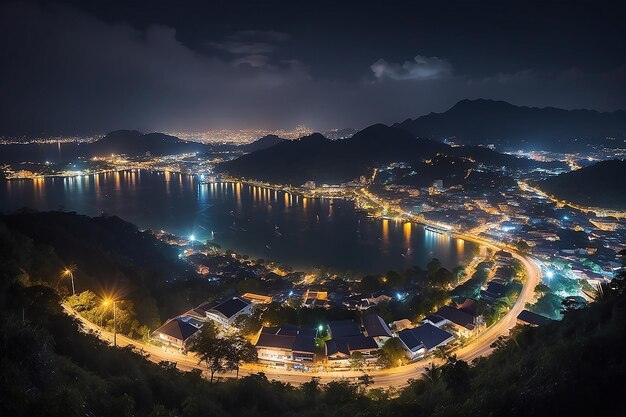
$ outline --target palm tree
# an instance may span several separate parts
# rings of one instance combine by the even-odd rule
[[[428,384],[433,385],[438,381],[441,375],[441,369],[434,364],[435,363],[430,363],[430,366],[427,367],[422,375],[422,380],[423,380],[428,383]]]

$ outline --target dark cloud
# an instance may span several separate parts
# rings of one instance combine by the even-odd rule
[[[578,65],[562,65],[545,68],[538,61],[524,65],[499,65],[497,59],[505,61],[501,53],[494,54],[494,61],[477,72],[469,63],[484,63],[484,49],[473,39],[455,52],[444,46],[441,53],[429,46],[413,46],[400,55],[395,43],[387,41],[388,53],[374,40],[366,42],[368,31],[347,44],[335,34],[331,39],[317,22],[313,26],[295,25],[289,35],[282,25],[285,15],[275,26],[276,30],[233,27],[191,36],[188,27],[159,20],[131,24],[120,18],[107,18],[69,6],[12,3],[0,5],[0,92],[0,134],[77,133],[101,132],[121,128],[164,131],[257,127],[290,127],[303,123],[320,130],[330,127],[360,127],[377,122],[390,123],[434,111],[443,111],[460,99],[483,97],[506,100],[516,104],[609,110],[626,106],[626,64],[590,68],[585,59]],[[473,57],[460,59],[459,51],[468,49],[472,45]],[[392,38],[400,45],[405,37]]]

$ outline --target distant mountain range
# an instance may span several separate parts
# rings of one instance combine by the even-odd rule
[[[579,205],[615,209],[626,210],[626,160],[608,160],[578,170],[569,172],[535,183],[541,190],[562,200],[566,200]]]
[[[115,154],[137,155],[149,152],[153,155],[158,156],[182,153],[200,152],[208,150],[207,145],[201,144],[197,142],[184,141],[176,137],[161,133],[153,133],[143,134],[137,131],[131,130],[120,130],[109,133],[101,139],[85,146],[85,151],[91,156],[101,156]]]
[[[249,144],[239,146],[238,149],[239,149],[245,152],[251,152],[260,150],[268,148],[278,144],[286,140],[275,135],[266,135]]]
[[[485,147],[453,147],[434,140],[417,138],[406,130],[377,124],[360,131],[347,139],[333,141],[317,133],[292,141],[285,141],[271,147],[244,155],[234,160],[221,163],[217,169],[235,176],[299,185],[308,180],[327,182],[347,181],[363,175],[370,175],[372,168],[391,162],[417,162],[442,154],[451,156],[471,158],[478,163],[493,166],[505,166],[512,169],[529,167],[542,164],[530,160],[499,153]]]
[[[602,143],[612,147],[622,147],[626,141],[626,111],[622,110],[608,113],[603,113],[590,110],[566,110],[548,107],[542,108],[517,106],[501,101],[480,99],[476,100],[462,100],[443,113],[433,113],[414,119],[409,119],[394,125],[410,132],[417,136],[440,140],[446,139],[463,144],[493,144],[514,149],[523,148],[548,149],[582,149],[590,142]]]
[[[148,152],[154,156],[171,155],[185,153],[241,152],[245,153],[263,149],[277,144],[285,140],[274,135],[267,135],[251,143],[243,145],[225,144],[204,144],[197,142],[183,140],[177,137],[161,133],[151,133],[145,134],[132,130],[117,130],[109,133],[97,141],[89,143],[35,144],[20,144],[0,145],[0,162],[11,163],[27,161],[36,162],[50,161],[55,162],[66,162],[74,160],[80,157],[89,158],[96,156],[107,156],[113,154],[122,154],[130,156],[144,155]]]

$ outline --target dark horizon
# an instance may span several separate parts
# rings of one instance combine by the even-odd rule
[[[469,5],[463,2],[372,5],[359,3],[295,5],[278,2],[215,2],[209,5],[191,2],[183,5],[169,1],[123,3],[106,1],[84,2],[61,0],[56,2],[28,1],[3,3],[0,53],[5,64],[1,67],[0,134],[5,136],[103,133],[121,128],[145,131],[203,131],[223,128],[293,129],[298,123],[319,131],[331,128],[361,128],[376,123],[390,124],[433,112],[444,112],[460,100],[482,98],[501,100],[521,106],[612,111],[626,108],[626,63],[625,30],[616,6],[610,2],[529,3],[483,1]]]

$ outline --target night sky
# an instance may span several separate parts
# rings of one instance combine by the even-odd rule
[[[598,109],[604,112],[626,107],[626,20],[618,2],[554,2],[470,1],[356,2],[252,1],[78,1],[53,2],[12,2],[0,4],[0,135],[85,134],[128,128],[150,131],[197,131],[221,128],[292,128],[299,123],[319,130],[347,127],[360,128],[376,122],[391,123],[435,111],[443,111],[464,98],[493,98],[521,105]]]

